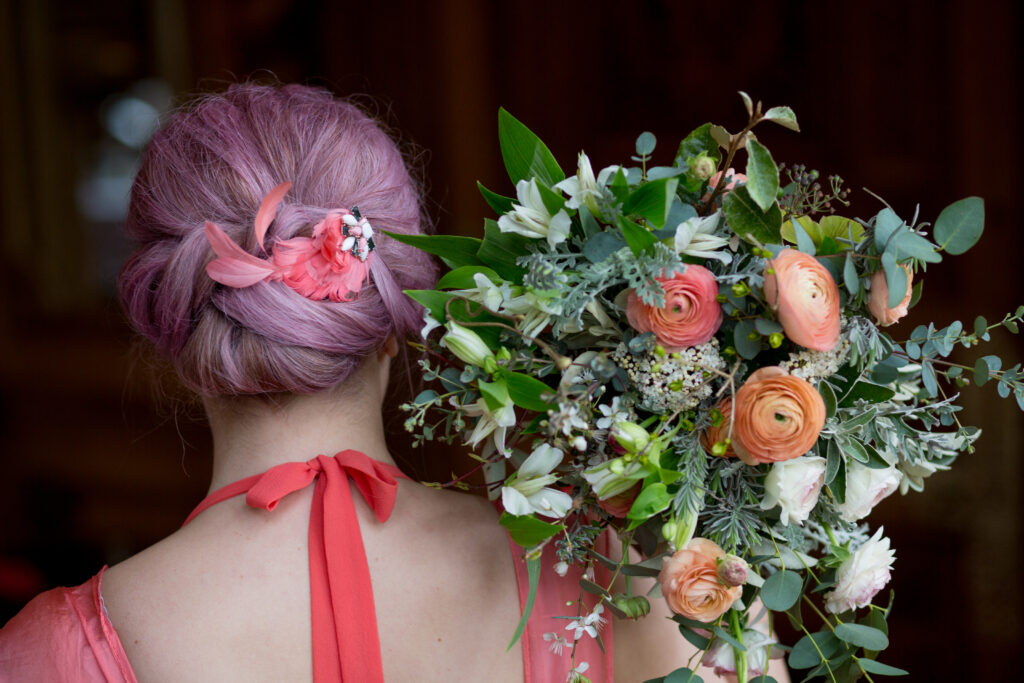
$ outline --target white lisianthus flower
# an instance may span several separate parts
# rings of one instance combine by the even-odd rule
[[[445,325],[447,332],[440,340],[440,344],[446,348],[465,363],[481,367],[485,367],[488,359],[494,360],[494,354],[484,341],[476,333],[452,320]]]
[[[866,517],[879,502],[893,493],[899,486],[902,479],[902,473],[894,467],[883,469],[874,469],[852,461],[847,463],[845,501],[835,508],[846,522],[855,522]]]
[[[867,606],[878,592],[887,585],[891,577],[891,568],[895,557],[888,538],[882,536],[883,530],[881,526],[873,536],[856,550],[837,570],[834,590],[825,594],[825,609],[835,615],[853,609]]]
[[[814,456],[802,456],[790,460],[774,463],[771,470],[765,479],[765,496],[760,505],[762,510],[767,510],[780,505],[780,520],[785,526],[794,523],[802,525],[817,503],[824,481],[826,462],[825,458]]]
[[[723,219],[720,210],[707,217],[693,217],[677,226],[673,245],[676,253],[683,254],[697,258],[715,259],[727,264],[732,261],[732,254],[727,251],[720,251],[728,245],[728,239],[713,234]]]
[[[528,181],[520,180],[517,184],[517,195],[519,203],[513,205],[513,209],[499,218],[498,225],[501,232],[512,232],[536,239],[546,239],[552,249],[559,243],[567,239],[571,226],[571,221],[565,210],[561,208],[553,217],[543,202],[536,180],[532,178]]]
[[[487,437],[493,435],[495,448],[507,458],[511,453],[505,448],[505,440],[507,429],[515,425],[516,421],[514,405],[510,399],[494,411],[490,408],[482,397],[474,403],[463,406],[462,410],[466,416],[479,418],[473,430],[467,438],[467,443],[474,448]]]
[[[527,458],[502,488],[502,503],[505,511],[512,515],[521,516],[536,513],[549,517],[558,518],[564,517],[572,505],[572,498],[564,492],[547,487],[557,481],[558,476],[550,473],[562,462],[564,455],[562,451],[544,443],[537,447]]]
[[[751,678],[763,675],[768,665],[768,659],[780,657],[784,654],[781,649],[772,647],[779,642],[770,636],[755,629],[743,630],[742,642],[746,649],[747,657],[748,674]],[[704,657],[702,664],[707,667],[712,668],[717,676],[736,673],[736,659],[734,647],[722,639],[716,638]]]

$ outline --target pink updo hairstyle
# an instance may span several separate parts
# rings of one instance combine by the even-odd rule
[[[319,392],[345,381],[366,357],[380,350],[390,336],[403,340],[422,325],[422,311],[401,290],[433,287],[438,270],[430,257],[381,233],[421,233],[427,226],[417,188],[394,141],[355,106],[319,89],[297,85],[277,86],[239,84],[220,94],[205,96],[173,116],[157,131],[143,154],[131,194],[126,230],[138,245],[119,276],[120,301],[133,325],[173,364],[185,385],[202,396]],[[213,221],[247,252],[260,256],[253,231],[253,220],[262,200],[279,182],[293,182],[266,236],[267,250],[276,242],[305,234],[333,208],[357,206],[378,232],[370,278],[353,302],[312,301],[281,282],[264,281],[245,288],[226,287],[211,280],[204,267],[215,257],[204,232],[205,221]]]

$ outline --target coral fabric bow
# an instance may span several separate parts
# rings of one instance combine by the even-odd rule
[[[313,229],[312,237],[301,236],[275,243],[273,252],[265,259],[250,254],[237,245],[220,227],[208,220],[205,225],[205,233],[217,257],[206,266],[207,274],[215,281],[234,288],[246,288],[264,280],[282,281],[303,296],[314,300],[349,301],[355,298],[369,274],[373,249],[373,231],[367,220],[358,215],[358,210],[332,209]],[[262,201],[254,222],[254,232],[258,243],[265,253],[264,237],[277,212],[278,207],[292,184],[286,181],[275,187]]]

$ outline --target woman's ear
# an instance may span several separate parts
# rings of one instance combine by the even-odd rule
[[[387,339],[382,350],[389,358],[395,358],[398,353],[399,348],[397,338],[393,336]]]

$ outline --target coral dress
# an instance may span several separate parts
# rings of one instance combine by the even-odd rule
[[[249,506],[273,511],[280,499],[315,482],[309,529],[310,574],[312,601],[313,669],[315,683],[375,683],[383,680],[377,626],[369,571],[348,481],[352,481],[381,524],[387,520],[394,505],[401,471],[350,449],[329,457],[321,455],[307,462],[286,463],[224,487],[208,496],[189,517],[186,523],[211,505],[244,493]],[[0,631],[0,681],[23,682],[45,681],[133,683],[137,680],[102,601],[102,572],[78,587],[53,589],[36,597]],[[555,554],[549,544],[545,549],[536,601],[521,642],[526,683],[562,683],[571,669],[570,654],[573,632],[565,630],[566,620],[551,618],[567,613],[566,602],[579,599],[578,572],[559,577],[554,572]],[[610,623],[602,635],[606,651],[601,652],[595,640],[584,634],[577,647],[576,661],[590,664],[585,675],[596,683],[612,682],[612,632]],[[518,547],[511,543],[522,608],[528,593],[527,570]],[[566,638],[570,645],[559,654],[551,651],[552,633]]]

